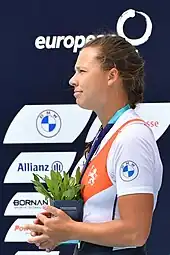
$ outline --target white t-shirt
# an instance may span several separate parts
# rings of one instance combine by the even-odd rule
[[[112,220],[114,202],[116,195],[119,197],[126,194],[147,193],[153,194],[154,198],[154,210],[156,205],[158,193],[161,186],[162,180],[163,167],[157,145],[151,129],[142,122],[135,121],[125,126],[114,141],[110,149],[107,159],[107,171],[111,181],[114,185],[94,195],[87,200],[84,205],[84,213],[83,222],[104,222]],[[96,157],[105,144],[120,127],[126,122],[131,119],[140,118],[133,109],[129,109],[120,116],[120,117],[103,139],[97,152],[92,158]],[[116,205],[115,220],[120,218],[118,205]],[[119,248],[115,247],[114,250]]]

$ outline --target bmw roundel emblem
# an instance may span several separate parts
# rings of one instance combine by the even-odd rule
[[[125,162],[121,164],[120,171],[120,176],[123,181],[131,181],[135,179],[138,175],[139,173],[139,169],[136,163],[132,161],[128,160],[130,161],[125,161]]]
[[[50,138],[56,136],[59,132],[61,128],[61,119],[60,117],[55,111],[51,110],[45,110],[38,115],[36,123],[37,129],[40,134],[45,137]]]

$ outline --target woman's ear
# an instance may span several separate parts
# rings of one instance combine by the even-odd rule
[[[116,82],[118,80],[119,74],[118,70],[115,68],[113,68],[109,71],[108,76],[108,84],[109,86]]]

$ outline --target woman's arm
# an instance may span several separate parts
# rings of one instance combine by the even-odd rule
[[[119,197],[118,202],[119,209],[120,215],[120,220],[114,220],[109,222],[101,223],[88,223],[74,222],[71,227],[72,235],[72,239],[76,240],[80,240],[100,245],[109,246],[142,246],[146,241],[150,232],[152,218],[153,204],[153,194],[135,194],[133,195],[127,195]]]

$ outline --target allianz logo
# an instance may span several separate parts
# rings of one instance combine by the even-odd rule
[[[31,162],[18,163],[17,171],[20,172],[47,172],[52,170],[61,172],[63,169],[63,164],[59,161],[54,161],[51,165],[49,164],[35,164]]]

